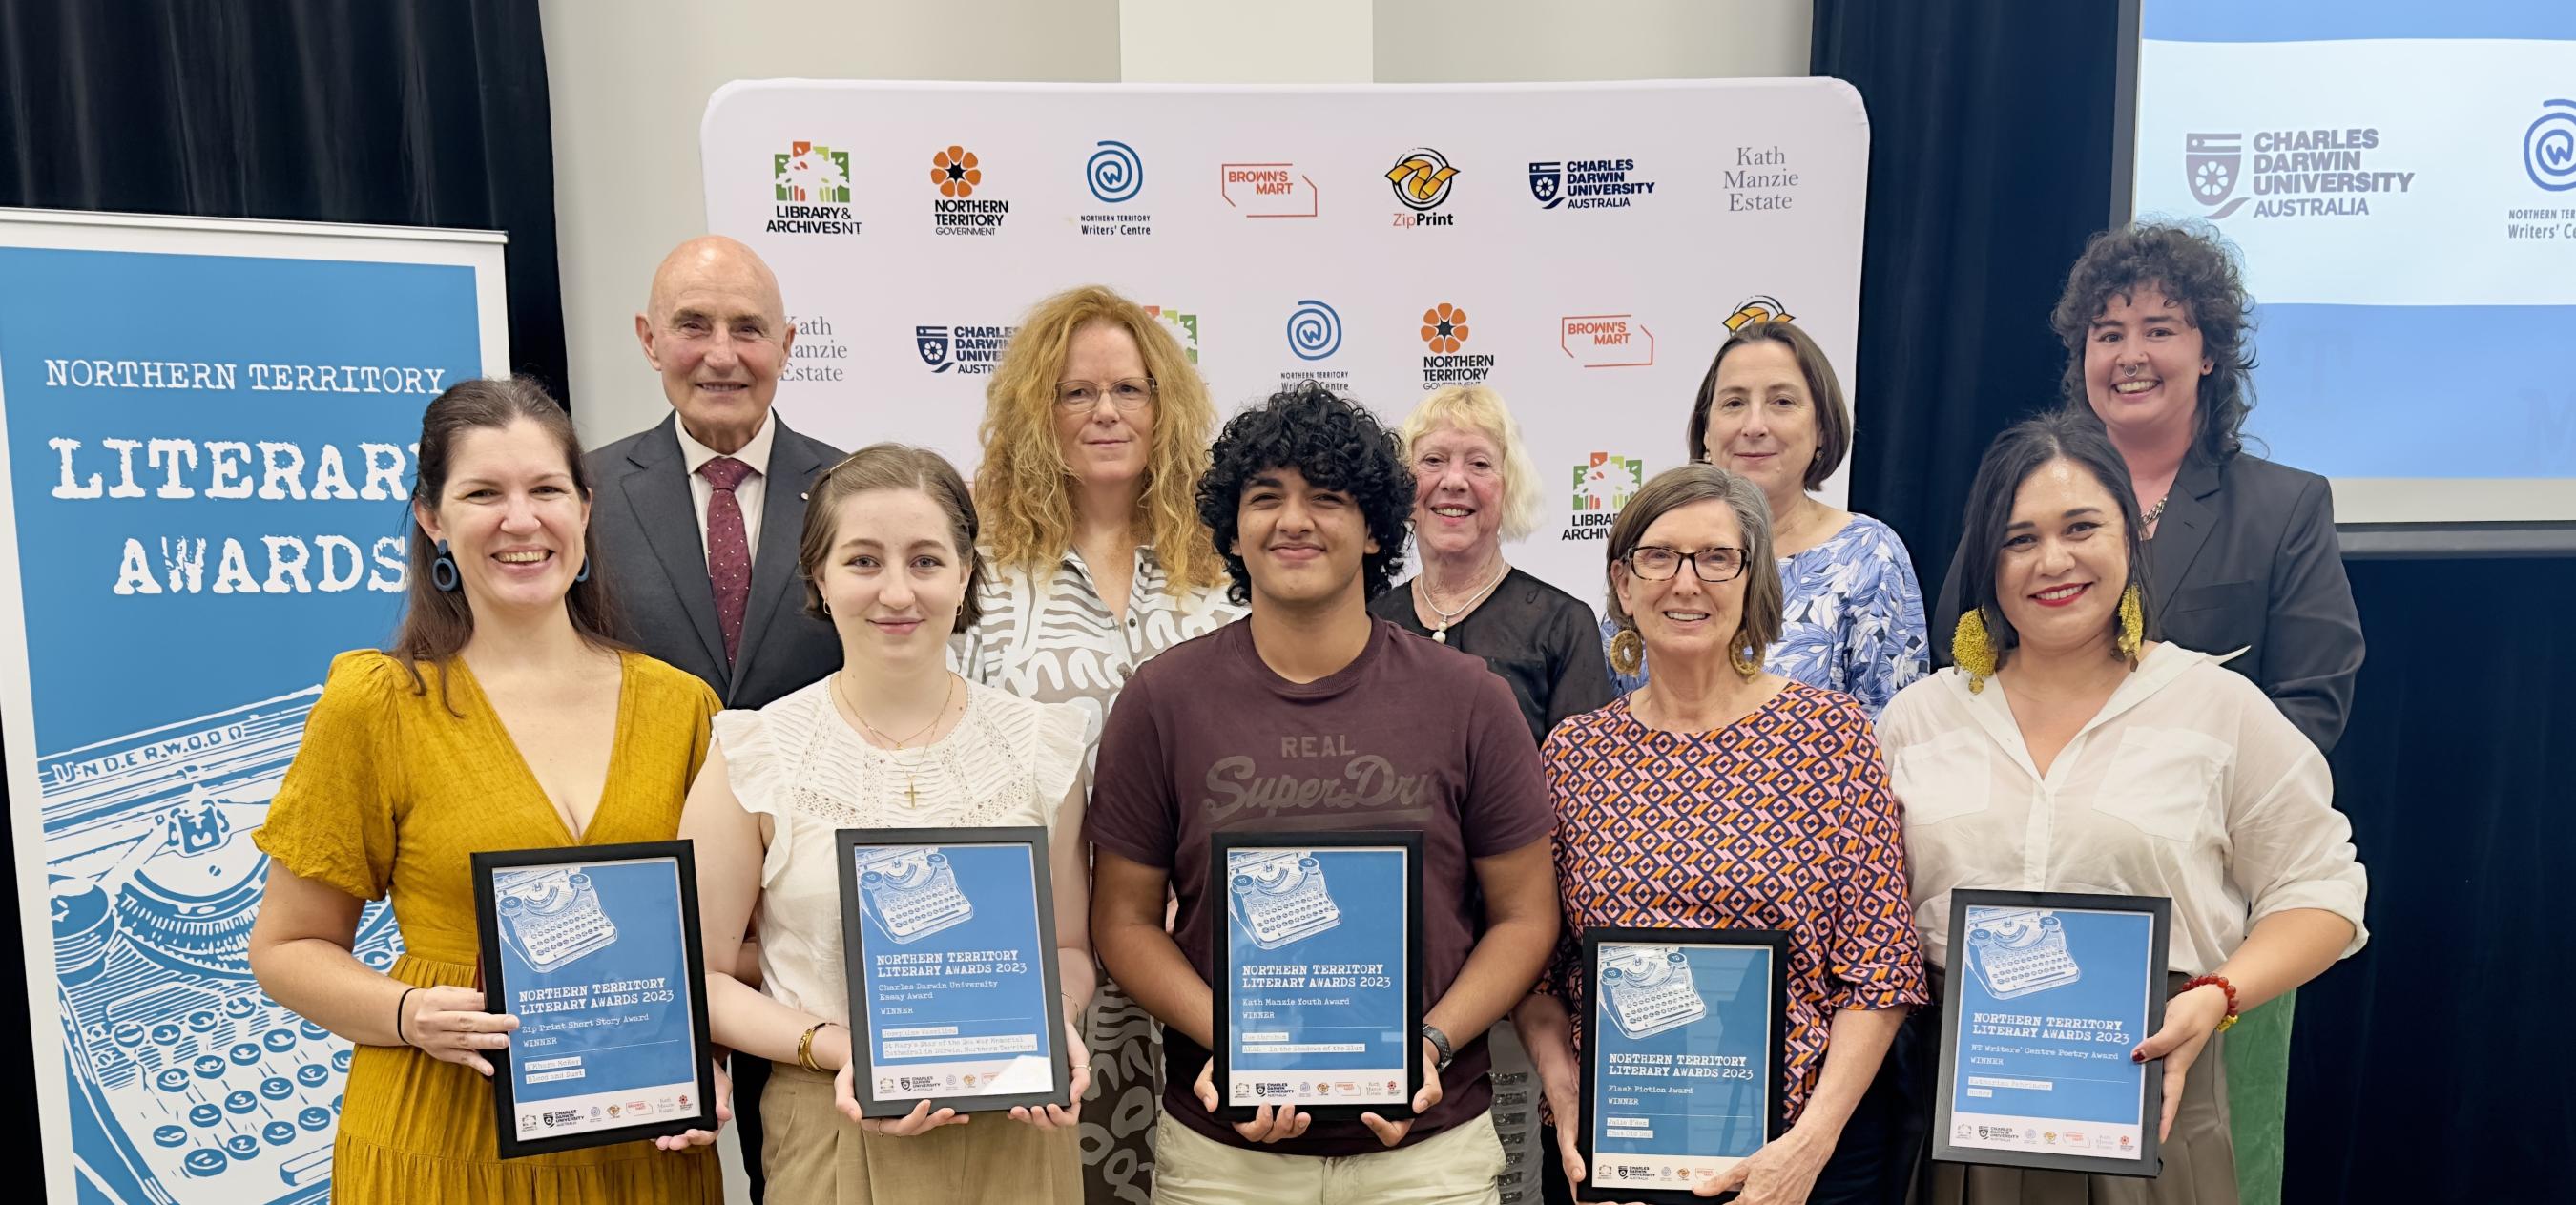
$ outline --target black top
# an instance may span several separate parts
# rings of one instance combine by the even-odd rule
[[[2341,556],[2328,484],[2321,476],[2241,453],[2215,464],[2194,450],[2180,467],[2154,538],[2146,542],[2149,636],[2218,656],[2245,649],[2226,666],[2254,681],[2322,752],[2331,753],[2344,728],[2366,647]],[[1951,631],[1963,606],[1959,555],[1956,550],[1933,618],[1936,656],[1946,665]]]
[[[1513,567],[1491,595],[1448,629],[1448,645],[1480,658],[1509,685],[1535,739],[1542,743],[1561,720],[1608,705],[1617,696],[1610,680],[1596,617],[1586,604],[1553,586]],[[1410,581],[1394,587],[1368,604],[1371,614],[1426,637],[1433,631],[1417,618]]]

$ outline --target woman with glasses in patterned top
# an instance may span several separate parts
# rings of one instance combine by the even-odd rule
[[[1558,818],[1556,861],[1565,921],[1558,951],[1535,992],[1513,1014],[1540,1076],[1560,1162],[1542,1165],[1544,1198],[1562,1202],[1587,1171],[1579,1155],[1579,1053],[1587,1007],[1577,955],[1584,930],[1600,926],[1779,929],[1791,934],[1781,1092],[1787,1130],[1733,1170],[1693,1185],[1702,1196],[1735,1190],[1765,1204],[1869,1200],[1884,1156],[1876,1139],[1846,1142],[1846,1126],[1908,1009],[1927,1002],[1919,940],[1910,923],[1900,823],[1867,712],[1848,695],[1806,685],[1763,669],[1765,650],[1782,628],[1782,594],[1763,494],[1748,478],[1704,463],[1662,472],[1629,501],[1611,531],[1607,571],[1614,641],[1652,668],[1646,685],[1604,708],[1564,721],[1546,742],[1542,758]]]

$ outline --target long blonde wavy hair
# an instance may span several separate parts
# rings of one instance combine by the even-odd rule
[[[1144,491],[1133,524],[1134,535],[1155,550],[1173,593],[1219,583],[1223,569],[1199,516],[1194,494],[1207,467],[1216,414],[1204,384],[1169,330],[1137,304],[1105,287],[1088,285],[1041,300],[1012,335],[987,389],[987,410],[978,431],[984,454],[973,485],[984,540],[996,567],[1042,571],[1069,549],[1072,529],[1072,478],[1055,429],[1056,387],[1074,332],[1087,324],[1103,321],[1123,329],[1135,340],[1156,392]]]

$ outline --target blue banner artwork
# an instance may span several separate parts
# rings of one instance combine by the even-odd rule
[[[1220,1007],[1226,1010],[1228,1103],[1237,1106],[1381,1106],[1408,1103],[1408,1046],[1420,1041],[1407,1024],[1409,928],[1398,919],[1407,915],[1408,853],[1401,847],[1264,848],[1228,852],[1227,923],[1231,929]]]
[[[1966,1152],[1985,1150],[2140,1160],[2146,1151],[2146,1078],[2152,1069],[2130,1061],[2130,1051],[2147,1036],[2152,993],[2162,991],[2163,967],[2156,965],[2152,913],[1973,905],[1965,907],[1966,946],[1955,979],[1956,1072],[1950,1078],[1950,1145]]]
[[[1044,935],[1036,847],[1025,843],[922,845],[857,845],[852,848],[862,935],[853,1012],[864,1016],[874,1099],[882,1101],[1041,1094],[1053,1091],[1057,1036],[1046,966],[1054,954]]]
[[[9,711],[10,795],[23,837],[14,850],[22,907],[50,911],[54,976],[27,986],[39,1029],[39,1112],[50,1157],[41,1196],[86,1202],[324,1202],[350,1045],[268,999],[251,976],[246,943],[269,865],[251,840],[293,755],[333,653],[386,642],[408,583],[401,544],[421,413],[438,391],[507,356],[484,338],[478,275],[499,276],[499,243],[342,236],[323,226],[275,234],[117,218],[72,228],[19,214],[0,227],[0,386],[9,474],[0,548],[2,630],[24,636],[0,650],[0,708]],[[353,951],[370,968],[389,969],[401,949],[389,912],[378,903],[361,915]]]
[[[1767,1141],[1772,1086],[1778,1079],[1773,979],[1778,974],[1777,951],[1769,945],[1627,944],[1604,941],[1598,945],[1586,1034],[1593,1072],[1591,1185],[1601,1189],[1681,1190],[1702,1174],[1724,1172]]]

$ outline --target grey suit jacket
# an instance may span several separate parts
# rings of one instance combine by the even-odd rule
[[[727,666],[696,510],[676,432],[676,411],[653,429],[607,444],[584,457],[595,489],[590,527],[626,625],[625,637],[636,649],[706,680],[728,708],[757,709],[840,668],[841,648],[832,626],[804,613],[804,591],[796,568],[809,488],[816,477],[843,456],[831,446],[793,432],[776,417],[751,585],[736,662]]]
[[[2366,646],[2335,533],[2330,488],[2324,477],[2241,453],[2218,465],[2195,453],[2186,458],[2147,552],[2152,634],[2183,647],[2217,655],[2248,649],[2227,665],[2253,680],[2322,752],[2331,753],[2345,725]],[[1934,643],[1942,661],[1963,603],[1960,555],[1956,550],[1936,605]]]

